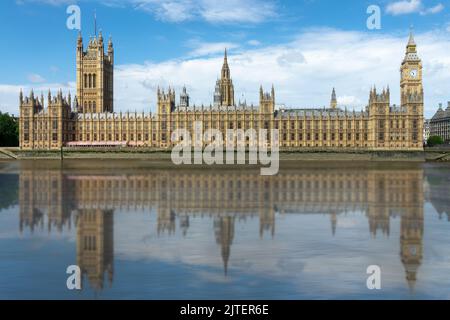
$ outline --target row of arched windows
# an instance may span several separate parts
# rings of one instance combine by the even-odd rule
[[[86,102],[85,100],[84,105],[84,112],[88,112],[93,113],[97,112],[96,107],[96,103],[95,101],[91,102],[93,101]]]
[[[96,88],[96,74],[84,74],[84,88]]]

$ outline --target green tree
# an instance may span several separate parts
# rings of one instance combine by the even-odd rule
[[[444,142],[442,138],[443,137],[437,136],[432,136],[428,138],[427,143],[428,146],[431,147],[443,144]]]
[[[19,128],[18,121],[7,113],[0,113],[0,147],[13,147],[19,145]]]

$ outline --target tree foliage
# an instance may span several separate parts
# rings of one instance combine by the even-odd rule
[[[18,121],[7,113],[0,113],[0,147],[13,147],[19,145],[19,125]]]
[[[444,142],[442,138],[443,137],[437,136],[430,136],[427,141],[427,145],[431,147],[443,144]]]

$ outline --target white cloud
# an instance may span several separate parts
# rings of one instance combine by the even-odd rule
[[[225,1],[221,0],[203,0],[200,8],[201,16],[207,21],[213,23],[236,23],[240,22],[255,23],[263,22],[275,16],[276,14],[276,8],[273,2],[258,0],[248,0],[244,1],[238,0],[229,0]]]
[[[177,23],[194,20],[202,20],[214,24],[227,23],[244,23],[251,24],[260,23],[276,16],[276,12],[277,8],[274,0],[228,0],[224,1],[218,0],[95,0],[99,3],[110,7],[120,7],[131,6],[137,10],[140,10],[152,13],[158,20]],[[37,3],[41,3],[51,5],[63,5],[72,4],[74,0],[16,0],[16,4]]]
[[[422,5],[421,0],[403,0],[401,1],[397,1],[389,4],[386,9],[387,13],[394,15],[399,15],[408,14],[412,13],[419,12],[422,7]]]
[[[249,0],[245,1],[237,0],[229,0],[225,1],[211,0],[129,0],[124,3],[130,2],[135,8],[144,10],[152,13],[160,20],[172,22],[180,22],[200,19],[214,24],[221,23],[259,23],[276,16],[276,6],[271,0]]]
[[[340,105],[360,109],[366,106],[370,87],[375,84],[380,88],[389,85],[391,90],[392,104],[399,104],[399,67],[404,55],[407,37],[379,36],[363,33],[332,30],[312,30],[298,36],[295,41],[282,45],[260,48],[239,52],[229,55],[229,62],[235,86],[236,98],[244,95],[249,103],[258,104],[258,90],[260,83],[268,90],[272,83],[275,85],[278,103],[284,103],[289,107],[321,107],[329,104],[332,87],[336,87]],[[116,73],[116,105],[122,109],[155,110],[155,93],[157,86],[174,86],[177,91],[186,83],[193,103],[209,105],[212,101],[214,85],[222,64],[223,57],[220,50],[220,55],[214,57],[194,58],[139,65],[124,65],[119,67]],[[430,32],[416,36],[420,55],[424,62],[424,83],[426,95],[426,112],[428,116],[433,114],[438,101],[447,101],[450,97],[445,95],[446,85],[450,80],[450,58],[447,53],[450,49],[450,39],[448,35]]]
[[[255,46],[260,46],[261,44],[261,42],[257,40],[253,39],[251,41],[250,39],[247,43],[248,45]]]
[[[41,75],[37,74],[36,74],[32,73],[34,74],[29,74],[27,77],[28,80],[33,83],[41,83],[45,82],[45,77],[44,79]]]
[[[441,3],[427,9],[421,0],[399,0],[401,1],[396,1],[389,4],[386,9],[387,13],[395,16],[416,13],[420,13],[421,15],[436,14],[444,10],[444,5]]]
[[[399,68],[404,55],[408,36],[406,31],[404,36],[384,35],[369,33],[319,29],[310,30],[298,35],[294,41],[280,45],[254,48],[250,50],[232,50],[229,55],[229,63],[235,87],[236,99],[241,98],[243,94],[248,103],[258,104],[260,83],[267,90],[274,84],[276,91],[277,103],[284,103],[288,107],[321,107],[329,104],[331,91],[335,86],[341,106],[356,107],[358,111],[366,105],[370,88],[375,84],[379,88],[389,85],[391,90],[391,104],[399,104]],[[116,66],[115,75],[115,110],[120,111],[155,111],[157,87],[174,86],[178,94],[182,86],[186,85],[190,94],[192,103],[209,105],[213,99],[214,86],[223,61],[223,44],[219,44],[217,55],[199,56],[161,62]],[[439,102],[450,100],[447,85],[450,81],[450,34],[435,31],[416,35],[419,53],[424,63],[425,112],[428,117],[433,115]],[[20,87],[0,86],[0,100],[7,111],[17,114],[17,101]],[[49,86],[53,88],[60,86],[41,84],[35,91],[44,90]],[[23,87],[29,89],[32,85],[26,83]]]
[[[193,49],[188,54],[193,57],[204,56],[220,53],[223,53],[225,49],[234,49],[239,47],[239,45],[235,43],[227,42],[203,42],[196,39],[192,39],[186,43],[186,46]]]
[[[444,9],[445,8],[443,4],[439,3],[439,4],[433,7],[426,9],[421,12],[422,15],[435,14],[442,12]]]
[[[71,82],[67,83],[48,83],[32,84],[16,85],[0,84],[0,111],[4,112],[8,112],[12,114],[19,115],[19,93],[22,88],[24,96],[28,96],[33,88],[35,95],[40,96],[43,92],[45,100],[47,98],[47,94],[49,89],[55,94],[60,88],[66,94],[70,91],[73,96],[76,91],[76,82]]]
[[[338,98],[337,96],[338,105],[343,106],[360,106],[363,102],[358,98],[354,96],[339,96]]]

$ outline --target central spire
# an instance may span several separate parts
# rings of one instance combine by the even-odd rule
[[[331,96],[330,107],[334,109],[335,108],[337,107],[337,100],[335,88],[333,88]]]
[[[230,73],[230,69],[228,65],[227,53],[227,49],[225,47],[224,55],[224,59],[222,68],[221,73],[221,77],[216,86],[216,90],[214,100],[217,105],[229,107],[235,105],[234,100],[234,88]]]
[[[225,47],[224,60],[222,70],[222,80],[226,79],[230,79],[230,70],[228,65],[227,54],[227,50]]]

